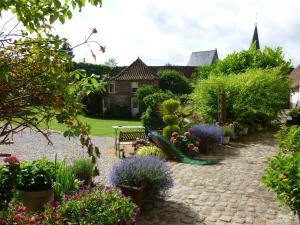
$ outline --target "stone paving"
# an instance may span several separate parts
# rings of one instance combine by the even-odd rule
[[[165,201],[158,202],[153,210],[144,212],[140,222],[143,225],[175,225],[179,224],[220,225],[237,225],[244,224],[267,225],[295,225],[294,216],[289,210],[282,207],[277,203],[275,195],[265,190],[261,183],[261,178],[263,174],[266,163],[266,159],[276,153],[273,134],[269,133],[261,133],[257,135],[248,137],[241,142],[236,142],[221,149],[216,149],[212,155],[206,157],[223,159],[219,165],[199,166],[175,163],[169,162],[175,182],[173,189],[170,192]]]

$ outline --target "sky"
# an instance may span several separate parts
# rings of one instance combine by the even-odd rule
[[[91,43],[90,47],[83,45],[74,50],[76,61],[85,61],[99,64],[113,58],[117,61],[119,66],[130,65],[138,56],[148,65],[164,65],[168,63],[176,65],[186,65],[192,52],[218,48],[219,59],[224,57],[231,52],[249,48],[253,33],[257,14],[258,31],[261,47],[268,46],[273,48],[278,46],[282,47],[286,59],[291,59],[294,66],[300,64],[300,1],[296,0],[211,0],[184,0],[104,0],[101,9],[88,5],[80,12],[74,12],[73,18],[63,25],[56,23],[54,32],[68,39],[73,46],[84,41],[93,27],[99,31],[92,39],[107,47],[104,54],[98,51],[98,46]],[[97,53],[95,62],[90,52],[90,48]]]

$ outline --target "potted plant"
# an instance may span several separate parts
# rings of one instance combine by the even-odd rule
[[[192,157],[197,153],[199,152],[199,147],[201,142],[201,138],[200,137],[196,137],[189,132],[186,132],[182,135],[177,132],[173,132],[171,137],[170,142],[173,144],[185,154]]]
[[[73,163],[72,167],[72,171],[75,176],[79,181],[83,182],[83,185],[87,185],[88,186],[92,183],[93,171],[93,167],[92,160],[90,159],[76,159]]]
[[[198,125],[193,125],[188,129],[189,133],[190,133],[196,137],[202,138],[201,139],[199,149],[200,152],[207,152],[208,150],[209,145],[213,142],[211,141],[215,141],[220,144],[223,142],[223,134],[222,130],[219,126],[211,124],[202,124]]]
[[[151,156],[139,156],[135,157],[127,158],[114,165],[109,175],[109,184],[120,188],[123,194],[132,198],[133,201],[140,207],[144,204],[146,196],[150,199],[154,200],[153,199],[163,193],[173,185],[173,181],[168,168],[165,161],[157,157]]]
[[[20,196],[23,203],[28,209],[32,211],[36,211],[42,208],[44,204],[49,201],[54,199],[54,193],[52,188],[55,177],[55,163],[51,162],[46,159],[42,159],[40,160],[36,160],[32,162],[27,162],[20,164],[20,171],[18,174],[18,182],[17,187],[20,191]]]
[[[223,133],[223,144],[229,144],[230,140],[230,138],[234,136],[234,133],[233,129],[232,129],[229,127],[222,127]]]

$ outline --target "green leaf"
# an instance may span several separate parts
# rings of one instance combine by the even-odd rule
[[[8,75],[9,69],[7,65],[6,64],[2,64],[1,66],[0,64],[0,78],[4,79],[7,83],[8,80]]]
[[[55,13],[50,16],[49,20],[52,25],[57,19],[59,15],[56,11]]]
[[[63,16],[59,16],[59,19],[62,24],[66,23],[65,22],[65,17]]]

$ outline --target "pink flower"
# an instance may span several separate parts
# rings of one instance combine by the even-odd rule
[[[14,222],[18,222],[22,219],[22,215],[18,214],[14,215],[16,216],[12,216],[14,217],[12,218]]]
[[[26,211],[26,207],[25,206],[21,206],[16,210],[21,213]]]
[[[20,163],[16,156],[14,155],[10,155],[12,156],[6,157],[2,160],[6,163],[11,164],[15,164]]]
[[[173,132],[172,135],[172,137],[176,138],[179,134],[178,132]]]

